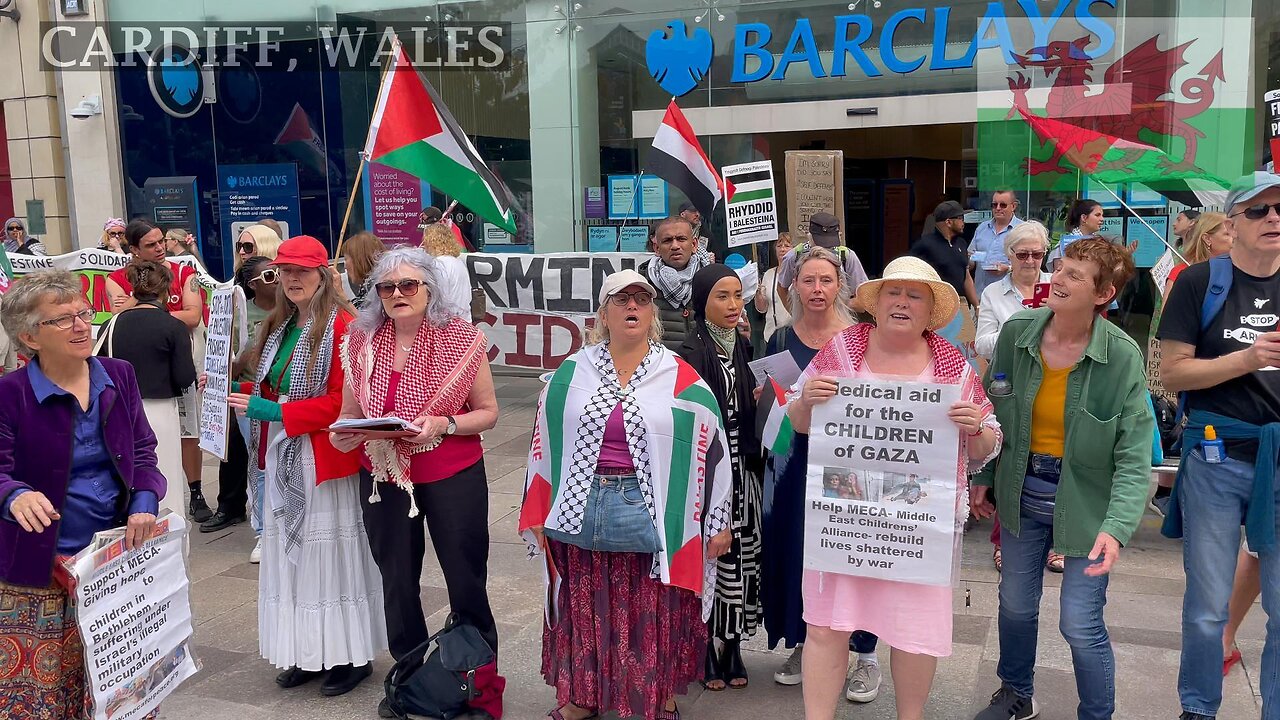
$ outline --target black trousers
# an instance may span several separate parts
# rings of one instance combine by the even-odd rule
[[[227,442],[227,459],[220,463],[218,473],[219,489],[216,510],[233,517],[247,515],[249,458],[245,440],[242,436],[235,415],[229,413],[229,430]]]
[[[425,550],[424,520],[445,579],[451,610],[474,627],[497,651],[497,630],[486,590],[489,541],[488,524],[488,488],[483,460],[444,480],[414,486],[414,495],[420,515],[409,519],[410,502],[406,493],[392,483],[379,486],[381,502],[369,504],[373,480],[369,472],[361,470],[360,487],[364,521],[373,556],[381,572],[390,651],[396,660],[427,640],[429,635],[421,602],[420,578]]]

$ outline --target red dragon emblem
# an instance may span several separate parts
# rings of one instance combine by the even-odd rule
[[[1187,64],[1184,56],[1195,40],[1161,51],[1154,36],[1114,62],[1105,72],[1101,88],[1090,88],[1095,65],[1085,52],[1092,39],[1088,35],[1071,42],[1056,41],[1015,58],[1021,68],[1041,67],[1047,78],[1056,74],[1045,108],[1047,116],[1080,128],[1079,137],[1047,137],[1042,128],[1032,126],[1042,143],[1053,141],[1053,155],[1046,160],[1026,159],[1025,169],[1029,175],[1072,172],[1070,167],[1060,163],[1065,153],[1081,149],[1099,134],[1115,137],[1133,144],[1117,159],[1098,163],[1097,170],[1124,170],[1144,154],[1150,139],[1140,139],[1140,133],[1182,140],[1185,148],[1180,159],[1162,158],[1160,168],[1168,172],[1203,172],[1196,164],[1197,142],[1206,135],[1186,121],[1210,108],[1215,98],[1215,81],[1225,81],[1221,51],[1193,77],[1183,81],[1176,95],[1171,84],[1174,75]],[[1009,117],[1014,117],[1019,109],[1031,113],[1026,93],[1032,88],[1030,78],[1020,71],[1007,79],[1016,104]]]

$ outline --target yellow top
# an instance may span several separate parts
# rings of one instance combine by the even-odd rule
[[[1204,431],[1204,436],[1205,440],[1210,441],[1217,440],[1216,429],[1211,425],[1206,425]]]
[[[1030,452],[1062,457],[1064,453],[1065,427],[1065,405],[1067,382],[1071,367],[1056,370],[1046,367],[1042,356],[1043,379],[1033,403],[1032,414]]]

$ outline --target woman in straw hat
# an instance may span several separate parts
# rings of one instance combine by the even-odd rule
[[[961,461],[955,467],[954,525],[957,542],[968,514],[966,473],[976,471],[994,457],[1000,445],[1001,431],[979,379],[961,353],[934,331],[951,321],[959,304],[958,294],[925,262],[913,257],[901,257],[887,265],[883,278],[862,284],[857,290],[857,303],[876,318],[875,324],[859,323],[833,337],[802,373],[798,383],[802,390],[787,410],[797,432],[809,433],[812,409],[836,395],[838,378],[879,379],[890,378],[959,385],[961,399],[950,407],[949,418],[959,428]],[[914,584],[805,569],[803,578],[804,618],[808,626],[803,678],[806,719],[819,720],[833,719],[836,701],[847,671],[849,635],[855,629],[875,633],[892,648],[891,663],[899,720],[922,720],[938,658],[950,655],[952,647],[952,586],[944,577],[941,585]],[[936,486],[929,491],[936,499],[940,491]]]

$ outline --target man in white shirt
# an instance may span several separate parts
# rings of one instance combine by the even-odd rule
[[[985,287],[1000,280],[1010,271],[1011,263],[1004,250],[1004,244],[1007,232],[1022,222],[1015,214],[1020,204],[1014,191],[1007,189],[1000,189],[993,193],[991,202],[992,218],[983,222],[976,228],[970,247],[975,288],[979,296],[984,292]]]

